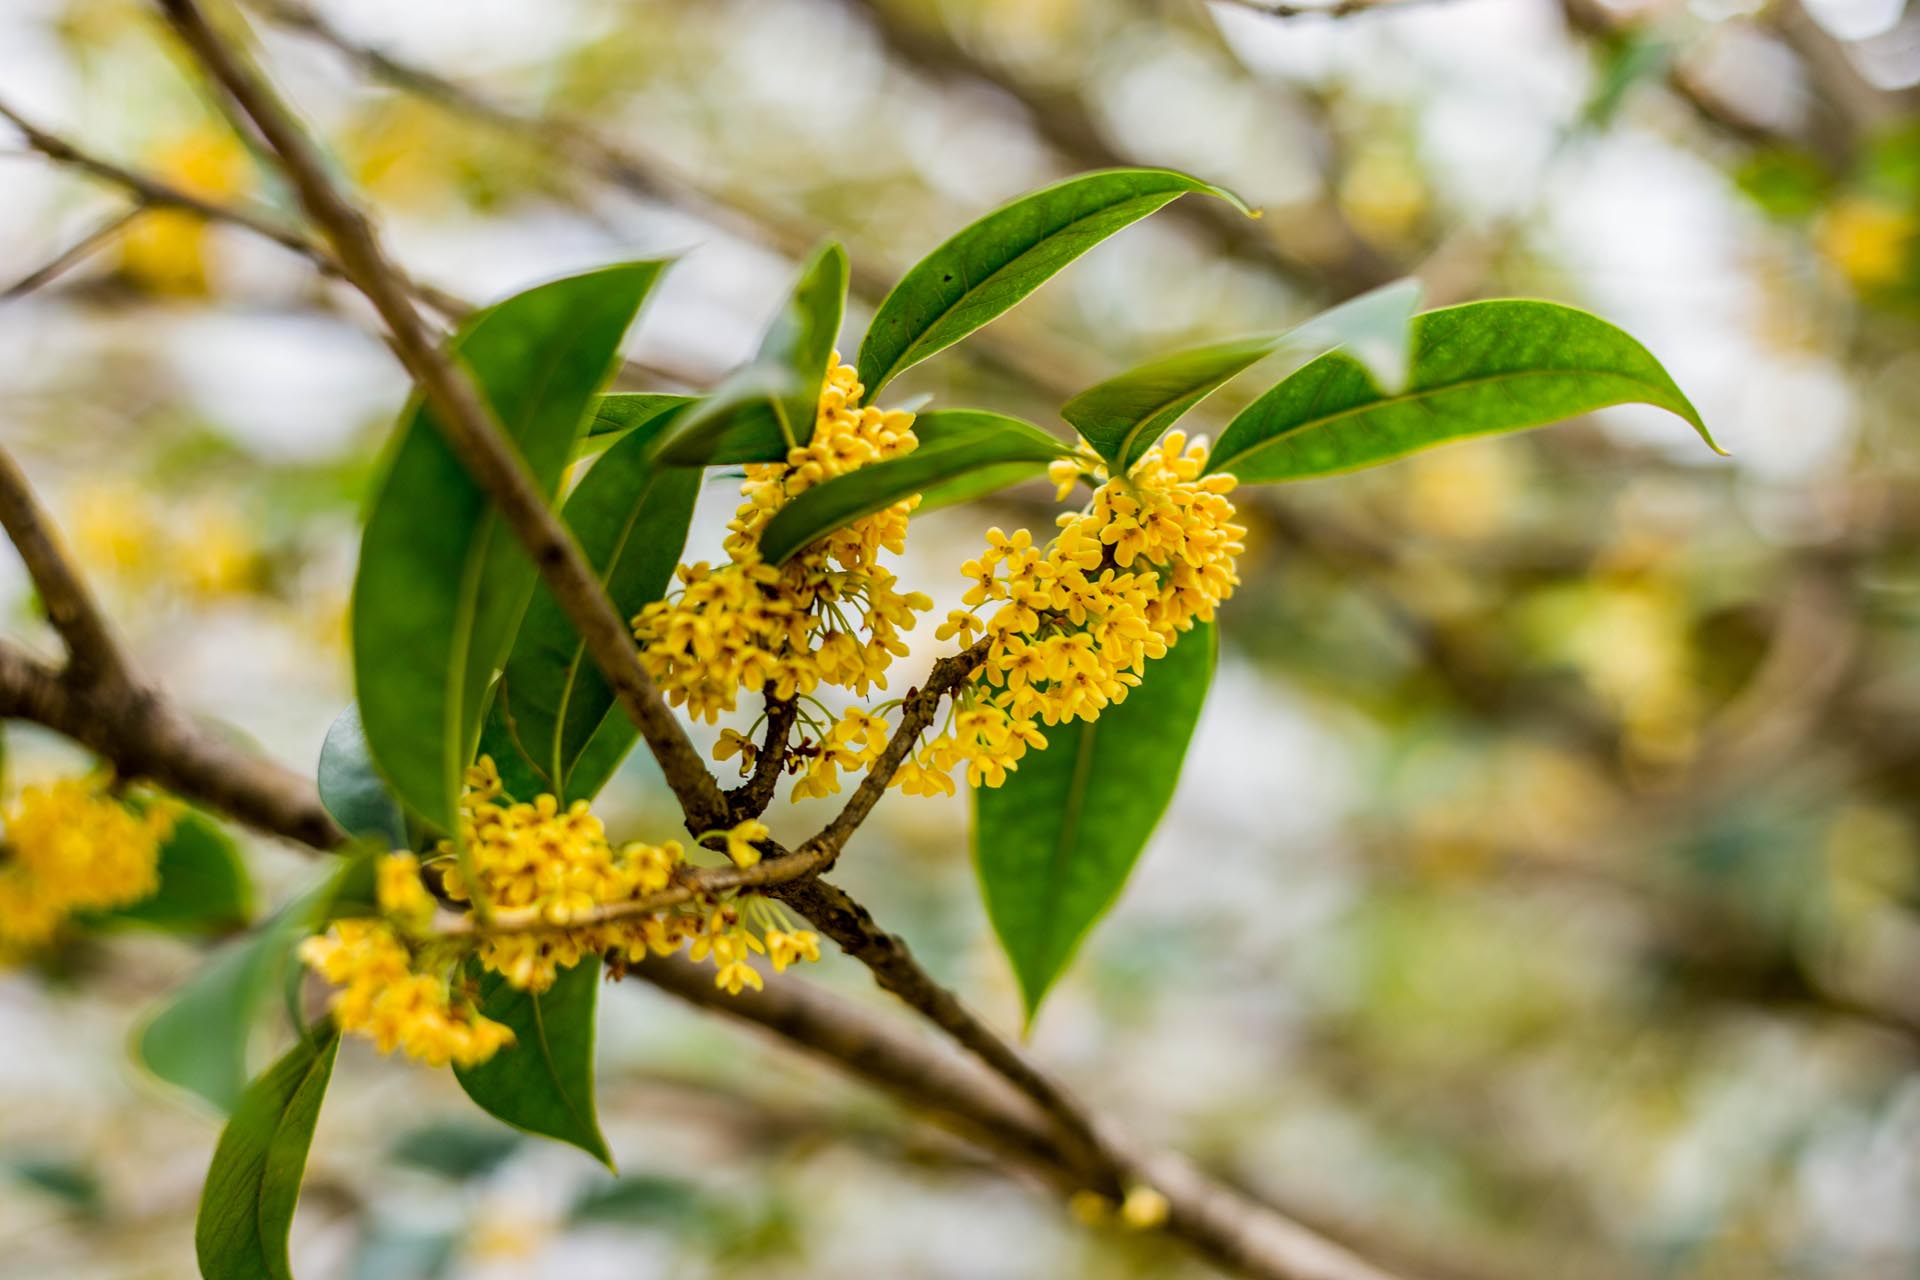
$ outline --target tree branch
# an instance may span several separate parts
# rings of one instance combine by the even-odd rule
[[[633,638],[573,537],[546,501],[470,380],[455,366],[415,308],[406,277],[388,258],[370,222],[333,184],[323,157],[265,79],[211,29],[195,0],[160,0],[161,6],[188,48],[279,158],[306,212],[329,239],[349,281],[374,305],[388,329],[392,347],[433,407],[432,420],[523,546],[652,751],[695,832],[723,822],[728,810],[718,787],[638,659]]]

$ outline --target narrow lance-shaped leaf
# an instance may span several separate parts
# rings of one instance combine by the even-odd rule
[[[1408,385],[1398,393],[1383,392],[1359,363],[1339,351],[1322,356],[1279,383],[1231,421],[1212,453],[1209,470],[1233,473],[1246,483],[1274,482],[1350,471],[1389,461],[1450,440],[1540,426],[1618,403],[1644,403],[1671,411],[1692,425],[1709,445],[1719,451],[1696,411],[1655,358],[1630,336],[1590,314],[1561,305],[1529,299],[1470,303],[1423,314],[1414,321],[1413,361]]]
[[[249,1086],[220,1137],[202,1193],[196,1227],[196,1252],[204,1280],[292,1280],[286,1244],[310,1145],[338,1048],[338,1034],[329,1023],[298,1040],[287,1053]]]
[[[1117,473],[1129,469],[1165,431],[1208,396],[1254,364],[1282,350],[1315,354],[1343,346],[1390,388],[1404,383],[1407,373],[1410,324],[1420,293],[1419,282],[1408,280],[1385,285],[1320,314],[1285,332],[1225,340],[1156,359],[1083,391],[1062,407],[1061,414]]]
[[[1043,473],[1049,462],[1070,452],[1069,448],[1030,423],[987,411],[959,410],[924,414],[914,424],[920,443],[914,452],[841,475],[805,491],[777,513],[762,533],[760,549],[768,563],[781,564],[804,546],[862,516],[872,514],[928,488],[996,468],[995,476],[1006,476],[1014,464],[1032,469],[1025,474]]]
[[[1114,233],[1189,192],[1213,195],[1245,208],[1232,193],[1183,174],[1160,169],[1116,169],[1078,176],[1022,197],[967,226],[910,269],[882,302],[871,322],[858,359],[858,373],[870,400],[902,371],[958,341],[1011,308],[1073,260]]]
[[[594,797],[637,734],[570,621],[544,585],[540,585],[521,625],[494,696],[494,706],[483,735],[483,748],[503,769],[503,780],[517,797],[547,791],[570,801]],[[661,467],[653,460],[653,433],[668,425],[659,419],[624,436],[594,465],[567,500],[563,515],[622,617],[631,617],[666,591],[684,546],[700,481],[699,471]],[[589,768],[580,768],[588,746],[604,730],[621,741],[602,740]]]
[[[1181,637],[1164,658],[1147,664],[1141,684],[1121,703],[1107,707],[1096,721],[1046,727],[1047,748],[1025,755],[1001,787],[973,790],[973,850],[990,920],[1021,986],[1029,1021],[1094,924],[1110,909],[1171,799],[1214,670],[1216,643],[1213,627],[1203,624]]]
[[[454,1068],[460,1084],[481,1108],[512,1126],[575,1145],[612,1169],[613,1162],[598,1123],[595,1104],[593,1059],[600,962],[595,956],[559,972],[551,989],[538,995],[515,987],[495,973],[479,973],[480,1013],[513,1029],[517,1042],[478,1066]]]
[[[408,806],[442,828],[452,828],[460,777],[477,741],[487,686],[506,654],[535,578],[533,566],[432,422],[430,409],[422,402],[411,410],[369,518],[354,593],[353,640],[356,685],[366,739],[383,773]],[[479,314],[455,340],[455,349],[541,489],[551,494],[571,457],[601,385],[612,369],[622,337],[663,264],[648,262],[613,267],[533,288]]]
[[[798,395],[800,384],[791,368],[755,362],[735,371],[708,395],[674,418],[671,429],[658,444],[657,456],[663,464],[686,467],[783,461],[794,444],[775,402]]]

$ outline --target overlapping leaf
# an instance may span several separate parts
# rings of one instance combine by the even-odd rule
[[[1410,324],[1421,291],[1416,281],[1399,281],[1354,298],[1287,331],[1217,342],[1156,359],[1083,391],[1062,407],[1061,414],[1118,474],[1131,467],[1165,431],[1208,396],[1260,360],[1283,350],[1317,353],[1343,346],[1389,388],[1403,384],[1407,374]]]
[[[354,594],[353,642],[356,684],[366,738],[383,773],[408,807],[442,828],[452,827],[460,776],[476,742],[488,686],[507,651],[533,588],[533,566],[432,422],[432,410],[421,403],[410,412],[368,522]],[[455,349],[539,485],[551,494],[572,455],[598,392],[616,360],[620,341],[663,264],[648,262],[617,266],[539,286],[480,313],[455,340]]]
[[[762,531],[761,551],[767,562],[779,565],[808,543],[854,520],[935,486],[957,484],[989,472],[996,483],[1011,483],[1045,471],[1049,462],[1070,452],[1068,447],[1030,423],[987,411],[959,410],[921,414],[913,428],[921,443],[912,453],[852,471],[805,491],[780,510]]]
[[[309,1149],[338,1048],[338,1035],[329,1022],[299,1039],[285,1055],[247,1088],[218,1142],[201,1197],[195,1236],[199,1264],[204,1280],[292,1280],[286,1244]]]
[[[497,686],[482,745],[501,767],[506,784],[514,795],[554,793],[569,801],[594,797],[638,735],[564,611],[543,584],[538,585]],[[563,515],[622,617],[631,617],[666,590],[685,543],[700,480],[699,471],[663,467],[654,461],[654,435],[669,423],[658,417],[621,438],[587,474],[567,500]]]

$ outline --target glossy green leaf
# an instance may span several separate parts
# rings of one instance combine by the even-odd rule
[[[416,402],[403,428],[364,535],[353,604],[353,641],[356,687],[366,739],[382,772],[408,807],[441,828],[452,828],[461,776],[477,742],[488,687],[507,652],[534,585],[535,568],[432,422],[430,408]],[[455,348],[543,492],[554,492],[638,307],[661,270],[661,262],[617,266],[535,287],[477,315],[455,340]]]
[[[1094,721],[1046,727],[1047,748],[1028,753],[1000,787],[973,790],[973,851],[989,917],[1020,984],[1030,1020],[1092,926],[1110,909],[1171,799],[1215,667],[1216,641],[1213,627],[1203,624],[1181,637],[1164,658],[1148,663],[1140,686]]]
[[[1212,452],[1209,470],[1233,473],[1244,482],[1261,483],[1340,473],[1383,463],[1447,441],[1539,426],[1619,403],[1644,403],[1669,410],[1688,422],[1718,451],[1695,409],[1652,355],[1621,330],[1577,309],[1537,300],[1473,302],[1416,317],[1410,381],[1400,393],[1384,393],[1356,360],[1340,351],[1321,356],[1278,384],[1233,419]]]
[[[923,414],[914,423],[921,444],[910,454],[859,468],[807,490],[782,508],[769,522],[761,537],[761,551],[768,563],[779,564],[816,539],[855,520],[936,485],[950,484],[993,468],[995,477],[1007,476],[1012,465],[1022,465],[1043,473],[1049,462],[1070,452],[1069,447],[1030,423],[987,411],[958,410]]]
[[[244,927],[253,911],[252,887],[235,843],[215,819],[196,810],[181,812],[158,854],[159,885],[155,892],[143,900],[105,914],[106,922],[135,924],[181,933],[222,933]]]
[[[1254,364],[1282,350],[1317,353],[1344,346],[1388,386],[1404,383],[1407,371],[1410,324],[1421,291],[1417,281],[1399,281],[1354,298],[1287,331],[1217,342],[1156,359],[1083,391],[1062,407],[1061,414],[1117,473],[1129,469],[1166,430],[1216,390]]]
[[[789,299],[764,338],[756,360],[790,370],[794,379],[791,391],[774,402],[783,419],[784,435],[799,444],[811,440],[820,395],[837,342],[845,308],[849,269],[846,252],[840,245],[831,243],[823,246],[805,266]]]
[[[457,1078],[470,1097],[487,1112],[517,1128],[572,1144],[612,1168],[612,1159],[598,1124],[594,1095],[594,1042],[600,963],[596,956],[561,971],[550,990],[539,995],[516,988],[495,973],[479,973],[479,1006],[483,1015],[506,1024],[514,1031],[517,1042],[476,1067],[454,1067]]]
[[[596,402],[594,415],[586,430],[589,439],[620,436],[644,428],[658,428],[696,402],[696,396],[660,393],[607,393]]]
[[[349,703],[334,720],[324,739],[317,768],[318,789],[323,804],[342,829],[352,836],[387,842],[389,848],[402,849],[409,847],[403,810],[375,766],[365,736],[357,703]]]
[[[1182,174],[1160,169],[1117,169],[1078,176],[1019,198],[962,229],[907,272],[877,309],[860,350],[857,372],[871,400],[899,373],[956,342],[1011,308],[1070,262],[1116,232],[1189,192],[1217,196],[1245,209],[1232,193]]]
[[[605,728],[630,746],[638,734],[564,612],[541,583],[524,618],[494,696],[498,714],[490,716],[482,745],[499,763],[510,753],[518,755],[539,791],[560,795],[568,802],[595,796],[624,752],[605,740],[587,772],[577,771],[588,746]],[[653,461],[649,426],[623,437],[587,474],[566,502],[563,515],[621,615],[630,618],[667,590],[684,546],[701,478],[698,471],[660,467]]]
[[[338,1048],[338,1034],[329,1023],[300,1038],[286,1054],[249,1086],[218,1141],[201,1197],[195,1239],[201,1273],[205,1280],[292,1280],[287,1250],[288,1236],[311,1141]]]

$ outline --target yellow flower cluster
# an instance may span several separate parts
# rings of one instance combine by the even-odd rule
[[[303,962],[341,989],[332,1001],[333,1017],[342,1030],[368,1036],[383,1053],[398,1049],[433,1066],[476,1065],[515,1041],[510,1027],[481,1015],[457,975],[457,963],[442,963],[438,972],[421,970],[421,958],[398,929],[384,919],[339,920],[325,935],[308,938],[299,949]],[[389,879],[382,866],[383,906]],[[392,857],[412,861],[411,855],[399,854]]]
[[[769,520],[792,498],[818,484],[871,463],[909,454],[917,445],[910,413],[859,406],[864,390],[852,368],[836,359],[823,390],[810,440],[793,448],[784,462],[750,465],[725,547],[729,560],[717,566],[702,562],[679,567],[680,591],[649,606],[633,621],[645,664],[672,703],[709,722],[734,709],[739,691],[771,690],[782,699],[810,693],[824,683],[865,696],[873,687],[886,688],[885,673],[893,659],[908,652],[900,635],[931,602],[923,593],[899,593],[895,576],[877,564],[880,551],[903,551],[908,516],[919,499],[904,500],[835,531],[776,568],[760,559],[759,539]]]
[[[0,957],[47,944],[73,914],[126,906],[149,896],[157,890],[159,850],[177,821],[178,805],[157,799],[136,813],[96,780],[61,779],[48,786],[26,787],[6,815],[4,838],[0,838]]]
[[[584,801],[564,809],[548,794],[522,804],[507,800],[492,760],[484,757],[468,773],[461,807],[459,841],[443,841],[429,864],[445,901],[470,904],[477,892],[492,912],[532,913],[540,927],[441,935],[430,932],[437,902],[417,857],[397,852],[382,859],[376,875],[381,919],[342,921],[302,946],[305,962],[343,990],[334,997],[334,1016],[343,1030],[368,1035],[385,1051],[399,1048],[434,1065],[481,1062],[512,1041],[510,1029],[479,1014],[459,974],[469,955],[519,989],[540,992],[551,988],[559,972],[591,954],[603,955],[615,974],[653,954],[667,955],[686,945],[694,960],[714,960],[717,985],[733,992],[763,986],[749,955],[766,954],[777,971],[798,960],[818,960],[817,937],[793,928],[776,906],[753,896],[595,921],[592,915],[667,889],[686,856],[679,843],[612,845]],[[717,833],[736,865],[752,866],[769,830],[753,818]]]
[[[1098,482],[1088,508],[1059,516],[1057,536],[1044,548],[1036,547],[1028,531],[989,531],[987,551],[961,568],[973,583],[938,635],[968,640],[981,631],[991,640],[984,663],[960,698],[943,731],[918,749],[892,780],[911,795],[952,791],[951,770],[964,763],[970,786],[999,786],[1027,750],[1046,746],[1040,726],[1092,719],[1139,683],[1147,660],[1162,657],[1182,632],[1211,617],[1239,582],[1234,565],[1246,535],[1227,496],[1237,483],[1231,475],[1204,475],[1207,446],[1176,431],[1150,449],[1125,476],[1110,479],[1089,459],[1064,460],[1053,472],[1063,498],[1083,474]],[[983,622],[976,612],[995,605]]]

